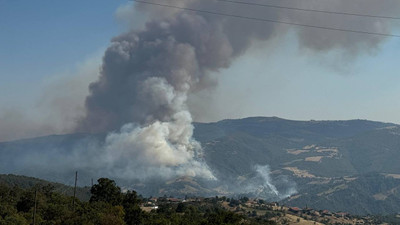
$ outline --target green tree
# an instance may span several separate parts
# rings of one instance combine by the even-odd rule
[[[21,212],[27,212],[33,208],[34,204],[34,198],[35,200],[34,194],[35,196],[34,192],[26,192],[24,193],[23,193],[16,205],[18,211]]]
[[[125,225],[124,218],[124,212],[122,206],[113,206],[105,212],[101,213],[99,217],[100,220],[98,224],[101,225]]]
[[[92,186],[91,190],[90,191],[92,195],[90,199],[90,202],[95,202],[100,201],[109,203],[115,206],[121,204],[122,199],[122,195],[121,190],[116,184],[114,180],[111,180],[107,178],[101,178],[99,179],[98,180],[98,184]]]
[[[182,202],[178,204],[176,210],[177,213],[181,213],[185,211],[186,207],[184,203],[182,203]]]
[[[125,222],[129,225],[136,225],[143,224],[143,212],[140,208],[140,200],[137,196],[137,193],[134,191],[128,191],[124,196],[123,198],[122,205],[124,209],[125,213]]]
[[[3,219],[5,220],[0,220],[0,225],[27,225],[29,224],[27,220],[22,216],[18,214],[13,214],[15,215],[8,216]]]

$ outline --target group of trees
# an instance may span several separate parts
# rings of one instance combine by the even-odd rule
[[[129,191],[123,194],[120,188],[116,186],[115,182],[106,178],[101,178],[91,189],[92,196],[89,202],[83,202],[76,199],[73,202],[73,197],[67,196],[54,191],[54,187],[50,185],[42,186],[38,185],[33,188],[23,189],[16,186],[12,187],[5,185],[0,185],[0,225],[28,225],[33,223],[42,225],[67,224],[107,225],[142,224],[141,220],[143,212],[140,208],[140,200],[135,191]]]
[[[51,185],[41,186],[35,186],[34,188],[24,189],[17,187],[12,187],[4,185],[0,185],[0,225],[29,225],[34,223],[38,225],[70,225],[74,224],[78,225],[133,225],[142,224],[146,225],[165,224],[191,224],[195,225],[228,224],[262,224],[273,224],[267,221],[251,220],[242,215],[237,214],[223,209],[214,204],[202,204],[197,205],[188,203],[183,203],[175,204],[166,202],[159,205],[159,209],[148,212],[141,210],[140,205],[142,200],[134,191],[122,192],[120,188],[116,185],[114,181],[106,178],[101,178],[91,189],[91,199],[87,202],[77,200],[73,201],[73,197],[68,196],[55,192]]]

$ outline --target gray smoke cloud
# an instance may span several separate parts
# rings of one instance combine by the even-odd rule
[[[171,170],[177,175],[193,176],[214,179],[212,173],[198,155],[201,155],[201,147],[192,137],[193,131],[192,118],[187,106],[187,98],[189,93],[213,86],[215,82],[210,78],[210,74],[220,69],[229,67],[233,59],[243,53],[246,48],[251,44],[251,39],[229,36],[236,29],[233,24],[229,25],[219,19],[205,17],[181,12],[176,13],[167,11],[166,13],[157,13],[157,17],[150,20],[143,30],[129,32],[114,38],[111,45],[107,50],[104,56],[101,74],[98,81],[90,85],[90,95],[86,98],[87,115],[79,124],[78,130],[97,132],[114,130],[124,126],[121,132],[111,135],[114,141],[112,145],[108,146],[110,154],[115,155],[110,161],[112,165],[119,165],[121,171],[131,171],[134,164],[134,170],[145,171],[146,177],[153,177],[160,174],[158,170],[147,170],[155,167]],[[264,30],[250,29],[248,35],[261,39],[268,39],[271,33],[268,29]],[[138,126],[130,131],[125,130],[127,123],[134,123]],[[114,171],[115,167],[110,170]]]
[[[369,52],[375,51],[386,37],[382,36],[359,34],[350,34],[347,32],[343,32],[320,30],[298,29],[298,33],[300,44],[303,48],[308,48],[315,51],[324,51],[332,49],[341,49],[354,56],[362,51]],[[395,28],[399,26],[399,22],[396,20],[371,18],[367,17],[361,17],[346,15],[337,15],[316,13],[312,13],[306,16],[301,16],[299,12],[287,15],[287,18],[292,21],[297,21],[300,23],[321,26],[368,32],[384,33],[389,34],[393,32]],[[340,0],[336,1],[322,0],[312,0],[310,1],[294,1],[294,6],[301,8],[309,8],[337,12],[357,13],[360,14],[388,16],[395,16],[399,15],[400,9],[400,2],[392,0],[381,2],[370,0],[362,0],[348,1]]]
[[[265,41],[285,33],[290,28],[296,29],[302,47],[318,51],[340,48],[350,51],[369,51],[386,38],[379,36],[348,33],[344,32],[292,27],[288,26],[223,17],[190,13],[183,10],[173,10],[157,6],[137,4],[136,8],[149,14],[150,18],[143,29],[130,31],[114,38],[104,57],[100,79],[90,86],[90,96],[86,99],[87,115],[80,123],[79,129],[94,131],[107,131],[117,129],[126,123],[133,122],[147,124],[157,121],[169,121],[174,113],[185,108],[186,94],[214,86],[217,82],[211,78],[210,74],[228,67],[235,58],[245,53],[251,44],[257,41]],[[385,20],[366,18],[298,12],[294,11],[270,9],[260,7],[236,5],[213,1],[161,1],[161,3],[185,7],[242,15],[322,26],[377,32],[390,33],[393,25],[390,20]],[[292,7],[311,8],[334,11],[353,11],[384,15],[399,13],[400,5],[399,1],[388,1],[383,4],[374,0],[352,1],[306,1],[289,2]],[[182,96],[177,100],[170,95]]]
[[[191,113],[187,105],[188,95],[213,87],[218,83],[213,75],[222,69],[228,68],[236,58],[246,53],[252,44],[267,41],[285,34],[293,28],[298,35],[301,48],[319,52],[334,49],[342,49],[352,54],[376,48],[386,38],[379,36],[364,35],[335,31],[320,30],[283,26],[278,24],[249,21],[219,16],[213,16],[156,6],[136,4],[131,13],[139,11],[147,15],[149,19],[144,25],[113,38],[110,46],[105,52],[99,79],[89,86],[90,94],[85,100],[86,114],[78,123],[77,131],[104,132],[120,130],[109,135],[104,149],[110,170],[123,177],[130,177],[128,172],[134,170],[145,171],[145,177],[151,177],[161,174],[159,168],[169,173],[168,177],[175,175],[199,176],[214,179],[213,175],[201,158],[201,146],[192,138],[193,130]],[[161,3],[184,7],[241,15],[321,26],[338,27],[349,29],[389,33],[394,26],[390,21],[365,18],[349,18],[345,16],[313,14],[223,3],[215,1],[186,0],[188,1],[162,1]],[[363,11],[378,14],[397,13],[400,5],[399,1],[388,1],[383,8],[380,2],[373,0],[355,1],[351,3],[343,1],[299,1],[290,2],[292,7],[312,8],[335,11]],[[268,177],[263,176],[264,186],[279,195],[273,185],[269,185]],[[121,10],[126,18],[129,11]],[[256,171],[261,174],[259,167]]]

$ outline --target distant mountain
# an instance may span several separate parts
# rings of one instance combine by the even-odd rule
[[[195,137],[201,141],[206,153],[206,160],[212,169],[217,172],[217,176],[244,182],[242,178],[251,176],[254,172],[254,165],[269,165],[273,177],[285,176],[296,183],[298,194],[284,200],[286,204],[304,207],[310,207],[335,211],[346,211],[357,214],[392,213],[400,213],[400,126],[395,124],[375,122],[362,120],[340,121],[293,121],[276,118],[248,118],[239,120],[226,120],[215,123],[203,124],[196,124]]]
[[[283,203],[291,206],[306,207],[306,206],[319,209],[328,209],[332,211],[344,211],[359,215],[368,214],[377,214],[400,213],[400,181],[399,176],[395,178],[389,175],[385,175],[376,173],[370,173],[351,177],[331,178],[318,179],[308,178],[298,179],[299,193],[289,198],[282,201]]]
[[[295,121],[282,119],[275,117],[254,117],[235,120],[225,120],[214,123],[195,123],[194,137],[203,145],[205,159],[215,175],[224,185],[186,178],[165,182],[155,181],[150,184],[134,183],[129,185],[145,195],[204,195],[249,193],[269,197],[264,193],[272,193],[275,186],[281,198],[289,194],[293,196],[282,201],[288,204],[348,212],[360,214],[375,213],[398,213],[400,209],[399,193],[400,181],[400,125],[362,120],[338,121]],[[83,149],[94,142],[101,143],[106,135],[71,134],[0,143],[0,173],[12,173],[28,175],[65,183],[73,174],[74,170],[60,171],[50,171],[31,163],[29,168],[25,166],[28,160],[36,160],[32,153],[39,158],[44,155],[54,157],[55,165],[62,164],[62,157],[68,157],[69,150],[78,146]],[[93,176],[90,171],[80,171],[81,185],[88,185]],[[24,158],[27,154],[31,158]]]
[[[215,123],[203,124],[196,124],[195,138],[201,142],[206,153],[206,159],[209,165],[222,174],[236,176],[237,174],[244,175],[253,172],[252,164],[268,164],[272,170],[290,170],[285,168],[294,167],[305,170],[316,176],[339,177],[367,173],[367,172],[400,173],[400,164],[395,161],[400,159],[400,126],[393,124],[375,122],[362,120],[340,121],[293,121],[276,118],[249,118],[238,120],[226,120]]]

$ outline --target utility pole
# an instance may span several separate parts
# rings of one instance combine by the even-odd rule
[[[76,171],[75,176],[75,183],[74,187],[73,200],[73,213],[75,209],[75,203],[76,193],[77,181],[78,171]]]
[[[33,219],[33,225],[37,224],[36,223],[36,218],[37,204],[37,189],[35,189],[35,197],[34,204]]]

